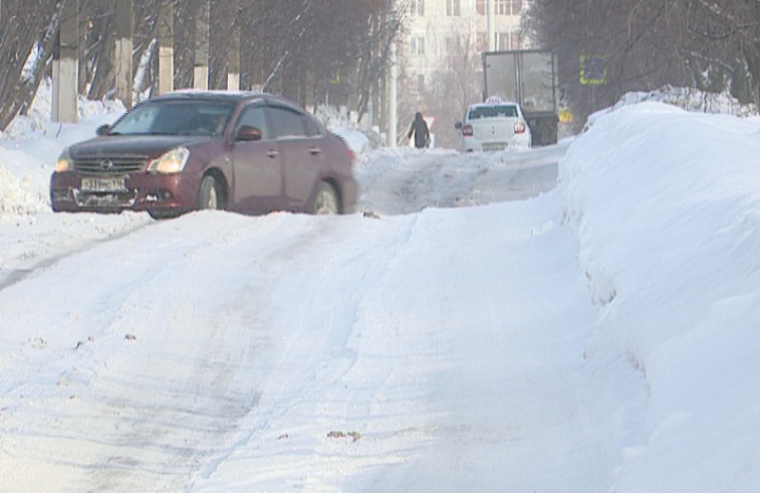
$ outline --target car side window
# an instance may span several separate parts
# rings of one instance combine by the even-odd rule
[[[242,126],[249,126],[257,128],[262,132],[262,140],[268,140],[272,138],[268,128],[264,107],[262,106],[252,106],[244,109],[236,125],[235,129],[236,133]]]
[[[317,137],[321,135],[321,130],[319,126],[311,117],[306,115],[302,115],[303,120],[306,133],[307,137]]]
[[[300,113],[285,107],[274,106],[267,108],[272,126],[272,137],[276,139],[291,138],[302,138],[306,136],[303,122]]]

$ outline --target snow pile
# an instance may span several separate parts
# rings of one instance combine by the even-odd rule
[[[339,135],[345,140],[347,144],[357,155],[379,146],[382,138],[376,130],[368,131],[362,128],[360,124],[356,121],[356,113],[349,114],[345,107],[336,108],[332,106],[320,105],[315,109],[315,116],[331,131]]]
[[[612,109],[618,109],[622,107],[644,102],[663,102],[694,112],[700,112],[718,114],[730,114],[745,117],[758,115],[757,106],[741,104],[736,98],[727,93],[710,93],[691,88],[684,88],[665,86],[657,90],[649,92],[631,92],[623,96]]]
[[[46,206],[45,197],[37,185],[31,178],[27,177],[22,180],[17,179],[9,170],[0,164],[0,219],[7,214],[34,214]]]
[[[52,83],[50,79],[46,79],[41,85],[26,115],[18,115],[1,136],[13,140],[37,139],[41,137],[60,137],[63,129],[73,125],[56,123],[51,121],[52,107]],[[80,96],[78,104],[79,122],[86,123],[93,120],[104,123],[111,123],[127,110],[120,101],[92,101]],[[94,134],[89,134],[84,138],[89,137]]]
[[[728,116],[690,113],[663,103],[642,103],[599,115],[595,124],[571,146],[560,168],[560,187],[564,195],[566,219],[579,241],[579,260],[600,313],[595,336],[586,353],[590,365],[602,370],[622,359],[638,370],[646,389],[625,397],[628,408],[645,403],[645,421],[623,452],[622,462],[615,472],[616,491],[755,491],[760,479],[757,445],[760,441],[760,375],[758,327],[760,323],[760,191],[760,122]]]
[[[349,148],[357,155],[364,154],[369,148],[369,140],[363,132],[340,127],[333,127],[329,130],[341,137]]]

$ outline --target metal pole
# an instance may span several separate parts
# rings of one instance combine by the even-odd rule
[[[396,43],[395,41],[391,44],[390,51],[390,70],[389,93],[388,137],[388,145],[393,148],[395,148],[397,144],[397,96],[398,70],[396,56]]]
[[[389,57],[389,64],[388,89],[388,93],[387,143],[389,147],[395,148],[397,144],[397,87],[398,81],[397,52],[397,44],[395,39],[391,42]],[[392,7],[391,11],[395,21],[397,15],[395,0],[390,0]]]
[[[487,51],[494,51],[495,49],[494,44],[495,46],[495,25],[494,27],[495,19],[495,0],[485,0],[486,4],[487,24],[487,40],[486,47]]]

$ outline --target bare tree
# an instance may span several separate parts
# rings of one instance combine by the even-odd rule
[[[0,31],[0,64],[2,71],[0,82],[0,129],[5,129],[17,114],[26,112],[31,103],[51,60],[56,39],[62,19],[64,0],[53,2],[42,0],[3,0],[2,5],[2,31]]]
[[[435,134],[436,146],[454,148],[458,145],[459,133],[454,128],[454,123],[461,120],[468,105],[475,101],[480,100],[482,92],[482,59],[475,54],[476,41],[472,35],[473,29],[464,29],[458,32],[450,34],[445,43],[446,53],[440,68],[433,73],[432,90],[423,97],[423,106],[429,112],[437,116],[436,122],[431,130]]]
[[[366,113],[373,91],[384,74],[390,45],[402,29],[401,19],[390,0],[261,0],[211,0],[209,78],[211,88],[226,88],[231,42],[229,32],[240,26],[240,58],[241,88],[260,89],[289,96],[305,105],[320,102],[329,98],[331,103],[348,105],[361,114]],[[29,105],[41,80],[45,75],[61,20],[62,6],[66,0],[3,0],[1,4],[0,59],[3,69],[0,81],[0,128],[4,128],[18,112]],[[174,41],[174,88],[192,87],[197,21],[201,0],[142,0],[133,4],[134,29],[132,75],[136,93],[156,88],[158,75],[159,15],[162,6],[172,5],[172,33]],[[116,29],[116,0],[79,0],[80,56],[79,92],[92,99],[113,98],[115,89],[114,56]],[[28,60],[39,62],[24,69]]]
[[[727,90],[745,102],[758,101],[758,88],[760,57],[760,2],[753,0],[639,0],[628,2],[616,0],[533,0],[525,21],[525,27],[542,47],[558,52],[560,63],[560,81],[574,110],[582,119],[591,112],[612,104],[626,92],[652,90],[668,84],[719,92]],[[606,65],[605,80],[588,81],[581,78],[581,57],[602,59]]]

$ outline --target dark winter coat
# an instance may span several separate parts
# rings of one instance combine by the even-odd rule
[[[429,129],[426,122],[423,118],[421,113],[417,112],[407,137],[410,138],[414,135],[416,148],[420,149],[428,146],[430,138]]]

